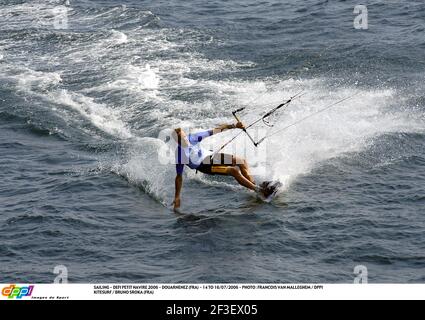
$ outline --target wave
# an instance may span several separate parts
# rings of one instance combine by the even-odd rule
[[[102,103],[97,103],[94,98],[86,96],[80,93],[59,88],[62,81],[61,75],[56,72],[44,72],[32,70],[28,68],[14,68],[13,75],[9,75],[3,78],[14,83],[18,92],[22,92],[23,94],[39,98],[50,103],[51,112],[60,112],[64,108],[69,108],[78,112],[80,115],[89,120],[92,125],[106,133],[122,139],[128,139],[132,137],[132,133],[127,127],[125,123],[121,120],[118,112]],[[68,116],[62,112],[61,117]],[[72,115],[70,120],[79,120],[77,119],[72,119]],[[61,110],[57,110],[59,106]]]

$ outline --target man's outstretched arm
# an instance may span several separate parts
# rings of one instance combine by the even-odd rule
[[[175,198],[173,204],[174,204],[174,208],[175,210],[179,208],[180,206],[180,194],[182,186],[183,179],[183,175],[181,174],[177,174],[175,180]]]
[[[213,134],[216,134],[222,132],[226,130],[233,129],[237,128],[242,129],[244,128],[244,124],[243,126],[242,122],[238,122],[235,124],[223,124],[213,129]]]

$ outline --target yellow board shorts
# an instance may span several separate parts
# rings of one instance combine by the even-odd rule
[[[201,164],[196,170],[206,174],[215,175],[226,175],[229,167],[233,167],[235,162],[233,155],[222,153],[218,153],[214,155],[214,157],[210,156],[205,158]]]

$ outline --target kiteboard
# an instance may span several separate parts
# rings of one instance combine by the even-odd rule
[[[267,192],[263,193],[265,192],[260,191],[258,194],[262,201],[269,203],[270,202],[274,199],[282,185],[281,181],[276,180],[274,181],[265,181],[260,184],[260,186],[261,190],[267,190]]]

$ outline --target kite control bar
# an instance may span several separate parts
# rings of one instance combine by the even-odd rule
[[[232,142],[243,132],[245,132],[251,141],[254,145],[256,148],[264,139],[264,138],[258,141],[255,141],[252,137],[247,131],[247,129],[253,126],[259,122],[261,121],[265,121],[265,119],[282,107],[288,105],[293,99],[298,98],[304,94],[303,91],[302,91],[291,97],[286,101],[280,104],[276,107],[270,110],[265,114],[247,126],[245,127],[237,134],[231,139],[220,147],[218,150],[213,153],[213,157],[214,156]],[[233,117],[239,122],[241,122],[241,121],[237,114],[245,109],[245,107],[236,110],[232,112]]]
[[[237,121],[242,123],[240,119],[237,115],[237,113],[242,111],[246,108],[242,108],[238,109],[232,112],[233,117],[237,120]],[[255,146],[257,146],[257,144],[256,142],[252,137],[247,131],[245,127],[242,130],[246,133],[249,138],[254,145]]]
[[[253,126],[262,120],[266,125],[271,126],[266,122],[266,118],[273,114],[274,113],[281,108],[288,105],[293,100],[300,97],[305,94],[301,91],[296,94],[274,108],[270,110],[265,114],[258,119],[242,129],[247,135],[251,141],[254,145],[256,148],[262,141],[263,140],[257,141],[255,141],[252,137],[247,131],[247,129]],[[245,107],[243,107],[232,112],[232,114],[238,122],[242,122],[241,121],[237,115],[237,114],[245,109]]]

